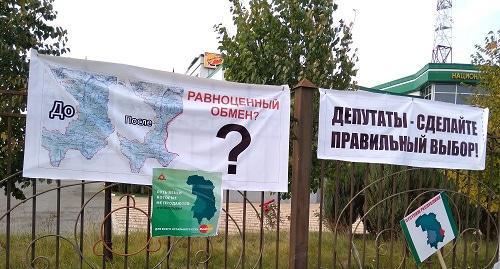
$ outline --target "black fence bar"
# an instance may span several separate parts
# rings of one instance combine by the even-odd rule
[[[482,207],[478,206],[476,208],[476,228],[474,240],[475,244],[474,247],[477,249],[473,249],[474,253],[474,268],[478,269],[478,262],[479,246],[480,242],[478,242],[478,236],[479,237],[481,236],[480,229],[480,222],[481,208]],[[479,199],[479,193],[478,193],[476,198],[477,198],[476,202],[479,204],[481,203]],[[479,240],[481,240],[481,238],[479,238]]]
[[[444,170],[444,177],[446,181],[446,184],[444,185],[448,190],[452,190],[453,189],[453,185],[451,179],[451,174],[449,170]],[[452,213],[453,211],[453,198],[452,194],[446,193],[446,194],[451,202],[451,203]],[[442,248],[442,253],[445,260],[446,262],[447,253]],[[453,244],[456,242],[454,241],[448,244]]]
[[[352,264],[352,247],[353,249],[352,242],[353,240],[352,225],[351,221],[353,220],[353,203],[349,203],[349,218],[347,230],[348,230],[348,239],[349,237],[347,248],[348,255],[347,262],[347,268],[350,269]],[[350,193],[349,200],[351,200],[354,196],[354,190],[356,179],[354,173],[354,163],[351,163],[350,170]]]
[[[206,238],[206,244],[205,248],[206,254],[205,269],[208,269],[209,267],[209,260],[210,260],[209,258],[211,253],[210,252],[210,239],[208,238]]]
[[[246,211],[247,203],[247,191],[244,191],[243,194],[243,211],[242,230],[242,261],[241,268],[243,269],[245,268],[246,240],[246,225],[247,209]]]
[[[380,268],[380,247],[379,242],[381,241],[377,240],[375,242],[376,253],[375,262],[375,266],[376,264],[375,268]]]
[[[498,239],[497,243],[499,247],[497,249],[496,260],[499,261],[500,261],[500,232],[497,232]],[[500,210],[498,210],[497,213],[497,229],[500,229]]]
[[[462,268],[465,269],[469,266],[467,265],[468,245],[468,236],[466,231],[463,235],[464,242],[463,246],[462,263]],[[467,198],[464,202],[466,206],[466,214],[464,226],[464,230],[468,229],[469,227],[469,212],[470,204]],[[467,171],[467,197],[470,201],[471,187],[471,175],[470,171]]]
[[[152,190],[150,189],[148,189],[148,200],[147,211],[148,215],[147,222],[147,236],[146,234],[147,240],[146,257],[146,268],[149,268],[150,262],[150,244],[149,242],[151,238],[151,204]]]
[[[226,197],[226,201],[225,212],[226,210],[225,219],[225,226],[224,249],[224,268],[227,268],[228,254],[227,250],[228,246],[228,238],[229,232],[228,234],[229,226],[228,227],[229,219],[229,206],[230,194],[229,190],[226,190],[225,197]]]
[[[334,207],[333,205],[334,211],[334,221],[338,221],[339,205],[339,191],[340,171],[341,165],[339,161],[337,161],[336,163],[335,161],[334,179],[335,183],[334,200]],[[338,254],[336,250],[337,246],[338,227],[334,226],[334,232],[333,230],[334,236],[334,241],[332,251],[333,249],[333,268],[337,268],[337,256]]]
[[[485,241],[486,239],[485,257],[489,257],[489,242],[491,239],[490,228],[491,230],[491,221],[489,215],[486,219],[486,236]],[[488,195],[486,209],[486,213],[489,213],[490,208],[491,204],[491,197],[489,196]],[[499,243],[500,245],[500,240]]]
[[[380,268],[380,251],[379,240],[376,240],[375,244],[376,250],[375,264],[377,269]],[[381,230],[380,229],[382,226],[382,222],[380,214],[377,214],[377,230]],[[377,194],[376,194],[378,199],[381,200],[384,198],[383,189],[384,188],[379,188],[379,190]],[[385,176],[384,169],[384,165],[381,164],[380,167],[381,171],[381,175]]]
[[[457,243],[458,239],[456,237],[453,241],[452,256],[452,266],[451,266],[453,269],[456,268],[457,260]],[[455,181],[457,185],[459,181],[459,174],[458,170],[456,171],[455,172]],[[456,205],[457,201],[458,203],[460,198],[456,199],[454,195],[453,198],[454,196],[453,200]],[[464,227],[458,227],[459,231],[458,231],[460,234],[460,228],[464,229],[462,228]]]
[[[362,237],[363,241],[363,254],[361,260],[361,268],[365,268],[366,258],[366,240],[367,228],[364,222],[363,225],[363,233]],[[365,164],[365,169],[364,178],[365,186],[368,186],[370,177],[370,166],[369,164]],[[363,203],[363,211],[367,213],[368,208],[367,203]],[[366,190],[365,189],[363,195],[366,197],[368,195]],[[366,218],[362,220],[365,221]]]
[[[170,258],[172,253],[171,249],[172,247],[171,242],[171,238],[169,235],[167,238],[167,258],[166,263],[167,261],[166,265],[167,269],[170,269]]]
[[[187,240],[187,261],[186,268],[189,269],[190,269],[191,251],[191,237],[188,237]]]
[[[323,224],[323,197],[324,193],[323,188],[324,190],[325,165],[325,161],[321,159],[320,164],[320,182],[319,186],[320,200],[320,210],[318,218],[319,222],[318,243],[317,267],[319,269],[321,268],[322,245],[322,240],[323,230],[322,232]]]
[[[406,190],[410,190],[410,183],[413,182],[414,178],[413,180],[414,170],[413,172],[412,167],[408,167],[407,166]],[[402,247],[404,250],[403,265],[403,269],[406,269],[407,267],[407,260],[409,253],[408,248],[406,244],[406,240],[402,240]],[[409,193],[406,193],[405,196],[405,209],[408,208],[410,201]]]
[[[32,182],[32,195],[34,196],[32,200],[32,214],[31,241],[34,242],[34,241],[36,237],[36,215],[37,201],[37,197],[35,196],[37,192],[37,179],[33,179]],[[33,261],[35,259],[36,255],[36,243],[34,243],[31,247],[31,256],[30,263],[32,267],[34,266]]]
[[[389,268],[392,269],[394,268],[394,263],[393,265],[394,257],[394,236],[395,236],[394,232],[395,226],[394,227],[395,221],[395,200],[397,200],[393,198],[392,200],[391,198],[391,211],[390,220],[391,224],[390,235],[390,243],[389,264]],[[395,194],[396,192],[396,182],[395,175],[392,175],[391,178],[392,193]],[[394,172],[392,169],[390,173]]]
[[[104,220],[104,240],[103,244],[107,245],[112,250],[112,220],[111,216]],[[112,210],[111,186],[111,182],[105,182],[105,189],[104,214],[105,218]],[[105,247],[103,246],[103,258],[102,262],[103,264],[103,268],[106,268],[106,261],[113,261],[113,253]]]
[[[127,195],[126,198],[126,217],[125,228],[124,249],[124,255],[125,253],[124,260],[124,269],[128,269],[128,260],[129,244],[128,246],[129,240],[129,236],[130,216],[130,205],[131,185],[127,183],[126,188]]]
[[[260,217],[260,223],[259,246],[259,253],[260,251],[259,258],[259,268],[262,269],[263,267],[264,244],[264,227],[263,227],[265,215],[264,214],[264,192],[261,192],[261,198]]]
[[[57,179],[57,187],[56,196],[57,194],[56,201],[56,208],[57,206],[56,213],[56,235],[57,233],[56,242],[56,248],[55,265],[56,269],[58,269],[60,266],[60,225],[61,220],[60,216],[61,212],[60,213],[61,193],[61,181]]]
[[[280,243],[280,232],[281,212],[281,195],[278,191],[277,196],[277,213],[276,232],[276,243],[275,241],[276,246],[276,250],[275,267],[277,269],[279,268],[279,257],[280,251],[279,247]]]
[[[488,178],[489,182],[493,182],[494,177],[493,173],[494,165],[494,160],[493,156],[495,155],[494,148],[490,143],[495,143],[495,141],[490,139],[491,140],[486,142],[490,145],[488,151],[491,157],[489,159],[488,165],[490,173],[488,174]],[[489,258],[489,246],[488,242],[490,242],[492,236],[491,236],[490,232],[491,226],[491,222],[490,217],[487,217],[486,228],[486,242],[485,256]],[[490,208],[492,201],[492,196],[490,195],[489,194],[487,198],[486,213],[490,213]],[[497,233],[499,233],[500,235],[500,226],[497,226]],[[498,245],[500,246],[500,239],[499,237]]]
[[[431,267],[440,266],[439,261],[436,259],[428,259],[429,267]],[[437,179],[436,177],[432,177],[431,182],[431,188],[438,188],[437,183]],[[430,169],[432,170],[430,170],[432,174],[436,173],[437,169],[433,168]]]
[[[85,231],[84,226],[85,220],[84,222],[85,215],[85,211],[84,207],[85,201],[85,181],[82,180],[81,185],[81,199],[80,203],[81,207],[80,229],[80,244],[79,248],[83,256],[84,250],[84,233]],[[83,267],[83,258],[81,255],[79,259],[80,261],[80,269],[84,268]]]

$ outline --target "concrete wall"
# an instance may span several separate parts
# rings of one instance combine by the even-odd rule
[[[36,218],[36,230],[42,234],[55,233],[56,229],[57,203],[57,191],[53,190],[37,197]],[[81,187],[79,186],[61,188],[61,233],[66,234],[73,234],[74,226],[80,210],[81,196]],[[11,216],[11,233],[31,233],[32,221],[32,200],[29,200],[12,211]],[[85,208],[85,230],[89,229],[98,230],[103,218],[104,210],[104,192],[97,195]],[[93,195],[105,186],[101,183],[85,184],[85,200],[87,200]],[[37,194],[57,187],[54,180],[51,185],[44,182],[37,182]],[[6,196],[2,193],[0,196],[0,218],[6,211]],[[6,233],[6,216],[0,222],[0,234]],[[32,187],[24,189],[25,196],[29,198],[32,194]],[[72,185],[80,181],[62,181],[62,186]],[[11,207],[13,207],[21,202],[11,196]]]

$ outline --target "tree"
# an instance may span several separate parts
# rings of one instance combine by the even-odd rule
[[[59,27],[52,26],[51,22],[56,18],[57,13],[53,8],[53,0],[1,0],[0,5],[0,49],[0,90],[13,92],[26,90],[28,74],[29,50],[33,48],[44,54],[59,55],[69,51],[66,47],[67,39],[67,31]],[[8,121],[7,117],[0,117],[0,181],[15,172],[22,170],[22,162],[24,142],[24,129],[25,123],[22,118],[10,118],[12,133],[9,139],[7,133]],[[26,98],[19,96],[1,95],[0,104],[0,112],[18,114],[26,111]],[[19,198],[25,197],[15,183],[22,183],[21,187],[29,185],[29,181],[25,181],[19,176],[9,181],[12,187],[14,197]],[[0,186],[5,189],[7,182],[2,182]]]
[[[219,23],[215,28],[219,35],[219,48],[224,57],[225,79],[236,82],[278,85],[286,84],[293,88],[301,78],[307,78],[319,87],[326,88],[333,88],[343,90],[351,88],[356,83],[351,80],[356,74],[355,64],[357,60],[356,51],[351,49],[352,42],[351,27],[342,20],[335,22],[333,17],[338,6],[331,1],[323,0],[306,1],[288,0],[251,0],[247,8],[238,0],[230,0],[232,6],[230,10],[233,16],[233,22],[236,27],[236,33],[232,36],[226,27]],[[314,156],[313,163],[313,179],[311,183],[312,190],[316,191],[318,187],[319,169],[318,161]],[[317,117],[317,95],[314,104],[314,116]],[[316,141],[313,141],[313,150],[316,150]],[[317,125],[313,133],[317,134]]]
[[[489,207],[491,212],[497,212],[500,208],[500,183],[498,179],[500,176],[500,28],[496,33],[491,30],[485,38],[484,45],[475,45],[476,49],[475,54],[471,55],[472,63],[479,66],[480,74],[480,82],[478,86],[481,90],[481,94],[476,94],[472,99],[472,104],[482,107],[488,107],[490,111],[488,126],[488,133],[489,139],[486,164],[486,171],[484,180],[496,195],[495,199]],[[483,194],[487,191],[482,188],[477,186],[472,186],[472,191],[479,197],[488,197]],[[488,202],[480,199],[484,206]]]
[[[357,59],[355,51],[351,51],[352,39],[350,27],[342,19],[335,25],[333,16],[338,6],[331,1],[320,0],[314,1],[301,1],[277,0],[270,3],[265,0],[251,0],[247,9],[239,0],[230,0],[233,5],[231,9],[236,30],[236,35],[230,35],[225,27],[220,24],[216,28],[219,34],[219,48],[224,56],[225,77],[227,80],[247,83],[272,84],[287,84],[294,87],[300,78],[307,78],[320,87],[329,88],[346,89],[350,87],[352,82],[352,77],[356,74],[355,63]]]
[[[486,95],[475,95],[472,101],[476,105],[483,107],[488,107],[490,110],[490,115],[488,127],[489,134],[495,136],[500,136],[500,29],[495,33],[491,31],[485,39],[485,42],[484,46],[476,45],[476,54],[471,55],[472,63],[479,66],[480,74],[480,80],[479,87],[485,91]]]

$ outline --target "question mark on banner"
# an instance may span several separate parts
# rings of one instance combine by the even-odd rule
[[[256,111],[252,113],[254,113],[254,120],[256,120],[259,115],[259,112]]]
[[[228,160],[232,162],[237,162],[238,155],[242,152],[249,146],[251,142],[251,138],[250,134],[247,129],[243,126],[236,124],[226,124],[218,130],[218,132],[216,136],[220,138],[225,139],[228,133],[233,132],[237,132],[241,135],[242,139],[229,153]],[[236,170],[237,166],[236,164],[228,164],[228,174],[236,174]]]

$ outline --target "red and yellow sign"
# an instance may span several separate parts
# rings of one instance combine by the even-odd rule
[[[204,55],[204,67],[207,68],[215,69],[216,68],[223,63],[223,59],[221,55],[216,53],[205,52]]]

